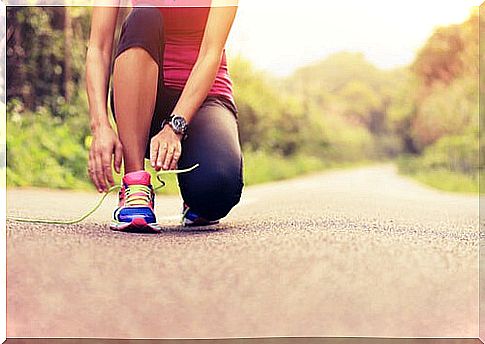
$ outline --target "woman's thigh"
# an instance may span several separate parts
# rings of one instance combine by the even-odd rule
[[[186,168],[198,163],[199,167],[190,173],[182,174],[178,176],[181,193],[185,203],[201,216],[211,219],[217,219],[226,215],[233,206],[239,202],[243,185],[242,166],[242,156],[239,138],[237,120],[233,112],[227,108],[221,100],[210,96],[201,107],[190,123],[187,137],[182,144],[182,153],[179,163],[179,168]]]

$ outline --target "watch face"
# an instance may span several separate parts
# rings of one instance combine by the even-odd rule
[[[185,119],[181,116],[174,116],[172,119],[171,123],[173,127],[176,131],[183,132],[185,131],[186,123]]]

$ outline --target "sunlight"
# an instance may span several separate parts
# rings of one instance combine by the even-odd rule
[[[376,0],[364,2],[356,0],[337,1],[306,1],[304,6],[276,0],[254,1],[240,1],[240,9],[228,45],[230,55],[241,54],[252,61],[257,67],[278,75],[287,75],[300,66],[320,59],[334,52],[345,50],[363,52],[370,61],[382,68],[389,68],[405,65],[412,61],[416,52],[431,34],[436,27],[464,21],[470,14],[473,7],[481,3],[477,0],[444,1],[435,0],[423,1],[413,0],[398,3],[384,0]]]

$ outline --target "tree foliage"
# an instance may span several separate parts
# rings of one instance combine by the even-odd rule
[[[299,69],[288,78],[278,79],[254,68],[250,62],[239,56],[229,61],[239,115],[240,138],[244,149],[261,161],[263,156],[276,157],[274,161],[301,161],[300,156],[312,157],[307,161],[349,161],[390,158],[409,153],[415,157],[406,161],[407,169],[440,169],[475,176],[478,129],[478,15],[474,12],[466,22],[437,29],[419,51],[411,66],[389,70],[382,70],[369,63],[361,53],[341,52]],[[24,177],[21,170],[28,159],[32,171],[50,170],[49,178],[59,181],[58,186],[74,186],[74,178],[85,179],[86,142],[89,142],[88,113],[83,77],[91,11],[89,7],[10,7],[7,11],[7,91],[9,128],[7,133],[9,181],[18,185],[23,178],[33,185],[46,185],[43,179]],[[30,136],[35,138],[35,144],[28,141]],[[126,11],[121,11],[120,17],[126,16]]]

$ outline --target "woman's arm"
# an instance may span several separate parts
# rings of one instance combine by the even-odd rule
[[[94,7],[92,17],[90,37],[86,60],[86,84],[89,106],[91,130],[93,135],[93,141],[90,150],[88,171],[92,180],[99,192],[107,191],[109,185],[114,185],[111,167],[112,156],[115,155],[115,170],[119,173],[121,167],[122,153],[121,144],[108,119],[107,103],[108,85],[110,74],[110,68],[115,29],[119,7]]]
[[[230,7],[217,7],[211,8],[208,19],[200,51],[196,62],[187,81],[186,85],[178,102],[174,109],[174,113],[181,115],[189,122],[206,97],[215,79],[220,65],[224,47],[238,8],[230,5]]]
[[[232,1],[235,5],[231,6],[217,7],[212,7],[210,10],[201,46],[198,57],[180,97],[173,111],[176,114],[184,117],[189,124],[194,115],[205,99],[212,86],[218,71],[221,61],[225,44],[234,20],[237,10],[237,1]],[[151,144],[151,163],[158,171],[160,168],[167,169],[174,169],[181,153],[180,140],[180,136],[174,133],[170,126],[165,126],[159,134],[153,137]],[[168,149],[159,151],[159,147],[164,147]]]

